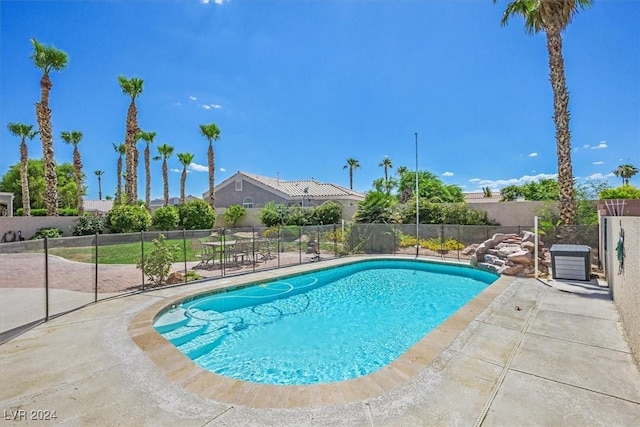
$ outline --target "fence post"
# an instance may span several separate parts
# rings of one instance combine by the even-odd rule
[[[338,257],[337,240],[336,228],[336,224],[334,222],[333,227],[333,231],[334,249],[334,257],[336,258]]]
[[[460,229],[461,225],[459,223],[457,226],[457,241],[458,243],[456,244],[457,250],[457,260],[460,261],[460,250],[459,245],[461,241],[460,238]]]
[[[283,230],[281,224],[278,229],[278,237],[279,235],[278,242],[278,268],[280,268],[281,258],[281,242],[283,238]],[[282,242],[282,246],[284,246],[284,245]]]
[[[252,257],[251,257],[253,261],[252,264],[252,269],[254,273],[256,269],[257,260],[256,259],[256,241],[255,230],[255,226],[252,226]]]
[[[98,239],[99,233],[96,232],[95,235],[95,283],[94,302],[97,303],[98,301],[98,267],[99,243]]]
[[[44,238],[45,260],[45,323],[49,318],[49,279],[48,256],[48,238],[46,235]]]
[[[185,272],[184,277],[184,282],[186,285],[187,281],[187,272],[188,274],[187,265],[187,257],[186,236],[186,231],[183,227],[183,237],[183,249],[184,269]]]
[[[141,246],[141,266],[145,267],[144,266],[144,232],[142,231],[140,232]],[[145,285],[145,281],[144,268],[141,268],[142,278],[142,289],[144,289]]]

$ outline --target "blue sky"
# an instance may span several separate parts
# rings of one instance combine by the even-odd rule
[[[415,168],[415,136],[417,131],[419,168],[438,174],[444,183],[460,185],[464,191],[479,191],[484,185],[496,189],[541,177],[553,177],[557,170],[551,93],[545,35],[526,36],[521,18],[514,18],[506,28],[499,25],[506,2],[450,0],[316,0],[284,1],[215,0],[135,1],[1,1],[0,6],[0,122],[0,175],[19,160],[19,141],[5,129],[8,122],[36,124],[34,103],[40,98],[40,73],[30,62],[31,37],[69,53],[68,68],[51,76],[54,86],[50,95],[56,160],[72,162],[72,147],[61,143],[60,131],[79,130],[85,134],[80,146],[90,199],[97,199],[97,180],[93,171],[104,170],[103,193],[114,195],[117,156],[111,144],[123,142],[128,99],[118,87],[117,75],[143,78],[145,89],[137,101],[141,129],[157,132],[156,145],[166,143],[196,156],[187,180],[187,193],[199,196],[207,189],[207,142],[199,133],[199,124],[215,122],[221,130],[221,139],[215,143],[217,184],[239,170],[288,180],[313,178],[349,187],[348,170],[343,170],[347,158],[357,158],[362,166],[354,173],[354,190],[369,191],[373,180],[384,175],[379,163],[388,155],[394,165]],[[564,53],[570,100],[574,176],[581,178],[606,178],[615,186],[621,184],[610,172],[623,162],[640,166],[640,2],[629,0],[602,0],[578,14],[564,35]],[[152,162],[152,198],[162,197],[161,164]],[[43,156],[38,137],[29,144],[31,158]],[[171,196],[179,194],[179,173],[170,173]],[[144,197],[144,169],[141,161],[139,194]],[[176,155],[169,160],[171,170],[180,168]],[[638,186],[638,175],[630,181]]]

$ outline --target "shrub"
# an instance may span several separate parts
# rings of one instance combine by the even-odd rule
[[[333,201],[329,201],[319,206],[314,207],[312,214],[313,219],[315,224],[334,224],[339,223],[342,217],[343,209],[343,205],[337,202]]]
[[[78,210],[74,208],[62,208],[58,211],[59,216],[78,216]],[[47,208],[37,208],[35,209],[31,209],[30,212],[31,216],[47,216]],[[23,212],[23,208],[18,208],[16,211],[16,216],[22,216]]]
[[[312,223],[312,210],[308,209],[297,206],[292,206],[289,210],[285,224],[302,226],[307,225]]]
[[[46,237],[49,238],[55,238],[62,237],[63,232],[60,228],[52,227],[43,227],[37,229],[36,233],[32,236],[31,240],[38,239],[42,239]]]
[[[259,217],[260,221],[267,227],[272,227],[287,223],[288,212],[288,208],[283,205],[279,205],[274,202],[269,202],[260,210]]]
[[[604,190],[599,193],[599,200],[610,199],[640,199],[640,189],[636,187],[629,184],[626,184],[616,188],[609,188]]]
[[[236,226],[237,222],[246,214],[245,208],[239,205],[233,205],[228,207],[223,216],[226,223],[230,225],[232,228]]]
[[[169,274],[172,263],[177,261],[177,252],[180,248],[176,245],[167,245],[164,234],[160,234],[157,239],[153,240],[154,247],[149,253],[144,255],[136,265],[153,284],[154,286],[158,286],[164,283]]]
[[[178,228],[179,222],[179,216],[178,212],[176,208],[172,206],[166,206],[158,209],[154,212],[153,217],[152,223],[155,228],[159,230],[174,230]]]
[[[112,208],[108,215],[108,226],[113,233],[127,233],[143,231],[147,231],[151,223],[151,216],[144,206],[136,205],[117,205]]]
[[[93,235],[97,233],[102,233],[104,224],[104,218],[100,216],[96,216],[87,214],[80,217],[76,220],[76,224],[71,232],[75,236]]]
[[[180,223],[184,229],[191,230],[200,230],[213,228],[215,226],[216,214],[213,208],[206,202],[200,199],[196,199],[179,206],[178,209]]]

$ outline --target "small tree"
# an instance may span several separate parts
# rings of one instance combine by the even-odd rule
[[[151,216],[144,206],[138,205],[117,205],[112,208],[108,215],[108,225],[112,233],[129,233],[133,232],[146,231],[151,224]]]
[[[179,213],[180,223],[186,230],[196,230],[209,229],[214,227],[216,220],[216,215],[215,211],[208,203],[201,199],[195,199],[179,206],[178,211]]]
[[[179,248],[177,245],[167,245],[164,234],[160,234],[157,239],[153,240],[154,247],[149,253],[144,255],[136,265],[153,284],[155,287],[163,284],[167,278],[173,262],[176,262]]]
[[[235,227],[237,223],[246,213],[245,208],[239,205],[233,205],[226,209],[224,215],[224,221],[232,227]]]
[[[327,224],[335,224],[341,221],[343,210],[343,205],[337,202],[333,201],[329,201],[313,208],[312,218],[318,223]]]
[[[179,216],[178,212],[176,208],[172,206],[166,206],[158,209],[154,212],[153,217],[152,223],[155,228],[159,230],[174,230],[178,228],[179,222]]]

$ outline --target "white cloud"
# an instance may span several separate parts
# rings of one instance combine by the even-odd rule
[[[189,96],[189,98],[191,101],[195,101],[198,99],[194,96]]]
[[[212,2],[216,4],[221,5],[225,3],[229,2],[229,0],[201,0],[199,1],[203,4],[208,4]]]
[[[592,146],[589,148],[594,149],[603,149],[608,147],[608,145],[605,140],[604,140],[599,143],[599,144],[595,146]]]
[[[604,163],[603,161],[597,161],[593,162],[593,165],[600,165]]]
[[[477,178],[471,179],[470,182],[475,182],[478,186],[483,187],[487,186],[493,189],[502,188],[506,186],[515,185],[521,186],[529,182],[535,182],[544,179],[556,179],[557,174],[548,174],[540,173],[542,174],[530,175],[525,175],[519,178],[504,179],[498,180],[479,179]]]
[[[177,107],[182,107],[182,103],[178,102],[177,101],[174,105]]]
[[[170,169],[171,172],[180,173],[183,171],[180,169]]]
[[[196,172],[208,172],[208,167],[206,166],[200,165],[196,163],[192,162],[188,167],[188,170]]]
[[[605,174],[599,173],[595,173],[593,174],[588,176],[584,178],[588,180],[602,179],[605,179],[610,178],[616,176],[612,173]]]
[[[537,157],[538,155],[538,153],[534,152],[531,153],[527,156],[532,157]]]
[[[449,171],[447,171],[443,173],[442,176],[451,177],[449,176],[454,176],[454,173]]]
[[[589,148],[590,146],[590,144],[585,144],[584,143],[583,148]]]
[[[221,172],[226,172],[226,169],[221,167],[219,170]]]
[[[223,107],[219,104],[199,104],[203,109],[207,110],[214,109],[219,109]]]

